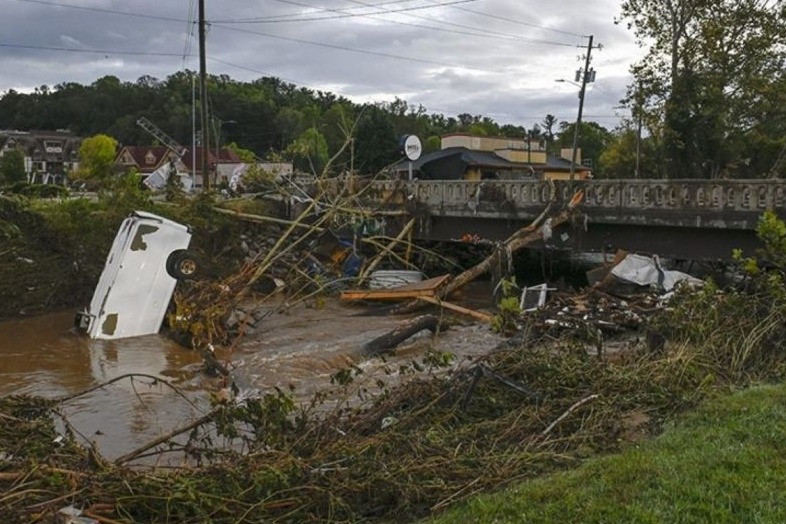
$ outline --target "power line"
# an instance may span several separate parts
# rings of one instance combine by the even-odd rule
[[[128,16],[139,18],[156,20],[181,23],[187,20],[154,15],[149,15],[137,13],[107,9],[75,5],[56,2],[45,0],[13,0],[18,2],[43,5],[60,7],[85,11]]]
[[[410,23],[391,20],[382,17],[382,20],[392,23],[411,26],[464,35],[475,36],[490,38],[499,38],[507,40],[511,40],[569,47],[574,47],[574,45],[565,43],[540,39],[525,37],[486,30],[482,33],[471,32],[471,33],[430,26],[426,26]],[[406,13],[405,16],[458,28],[466,30],[475,31],[474,27],[441,20],[436,20],[432,18]],[[374,7],[374,5],[368,4],[359,0],[344,0],[367,7]],[[370,18],[379,19],[376,15],[381,14],[388,14],[387,13],[374,13],[366,15]],[[449,4],[434,4],[434,7],[444,6],[455,7]]]
[[[449,64],[441,62],[402,56],[393,54],[364,50],[288,37],[227,27],[223,29],[254,34],[267,37],[347,51],[398,59],[447,67],[456,67],[485,72],[501,74],[502,71],[456,64]],[[188,20],[151,15],[147,15],[116,10],[79,6],[46,0],[14,0],[20,2],[54,6],[102,13],[174,22],[184,22],[193,25],[193,20],[190,12]],[[399,10],[387,10],[382,14],[400,12],[417,9],[433,8],[477,1],[478,0],[453,0],[455,1],[424,6],[420,6]],[[184,61],[190,50],[192,30],[187,33],[187,37],[183,55]],[[302,6],[306,5],[292,0],[275,0],[284,3],[289,3]],[[487,37],[490,35],[474,33],[458,33],[473,36]],[[76,50],[65,48],[53,48],[52,50],[76,52]],[[510,35],[498,34],[498,37],[521,39]],[[560,43],[550,42],[557,45],[569,45]],[[376,7],[376,5],[365,5],[364,7]],[[123,54],[116,51],[111,54]],[[365,13],[358,16],[367,16]],[[441,28],[429,28],[439,30]],[[442,28],[443,31],[451,31]]]
[[[333,49],[389,58],[445,67],[460,68],[489,73],[500,74],[506,73],[500,70],[495,70],[458,64],[454,64],[405,56],[354,48],[321,42],[317,42],[308,40],[243,29],[215,24],[212,26],[226,30],[262,36],[270,38]]]
[[[305,17],[301,14],[293,15],[281,15],[278,17],[268,17],[226,20],[226,21],[217,20],[215,23],[223,23],[238,24],[296,22],[306,21],[329,20],[343,18],[360,17],[367,16],[369,13],[355,13],[347,12],[351,9],[360,9],[361,7],[343,9],[323,8],[313,14],[318,14],[321,12],[332,12],[336,14],[330,16],[314,17]],[[447,2],[430,5],[421,5],[397,9],[387,9],[381,12],[372,14],[392,14],[401,13],[418,10],[431,9],[446,6],[475,2],[479,0],[452,0]],[[273,0],[280,3],[307,8],[312,8],[314,6],[292,0]],[[362,6],[365,7],[379,8],[379,6],[400,3],[398,2],[386,2],[378,4]],[[301,18],[288,18],[291,16],[296,16]]]
[[[571,36],[583,38],[587,38],[587,35],[584,35],[572,32],[550,28],[549,27],[511,19],[496,15],[481,12],[462,7],[450,6],[454,9],[463,11],[477,15],[489,18],[503,21],[527,27],[535,28],[554,32]]]
[[[180,57],[182,53],[166,52],[152,52],[130,51],[109,50],[91,49],[80,49],[52,46],[41,46],[17,44],[12,44],[0,42],[0,47],[10,48],[53,51],[77,53],[102,54],[109,56],[110,55],[154,56]]]
[[[478,1],[476,0],[459,0],[451,2],[397,9],[382,9],[373,13],[346,13],[350,9],[380,9],[381,4],[370,4],[356,0],[347,0],[359,5],[354,8],[324,8],[317,12],[328,12],[337,13],[331,16],[309,17],[298,15],[299,18],[285,18],[236,19],[229,21],[213,21],[217,24],[224,23],[238,24],[243,23],[267,23],[305,22],[331,20],[353,17],[361,17],[384,21],[389,23],[467,36],[502,39],[506,40],[538,43],[569,47],[576,47],[566,43],[489,31],[477,32],[474,27],[464,25],[411,14],[408,13],[417,10],[432,9],[440,7],[452,7],[457,4]],[[407,22],[392,20],[379,16],[389,14],[404,14],[411,17],[454,27],[466,30],[461,31]],[[304,7],[312,7],[306,4],[292,0],[274,0],[278,2]]]
[[[289,13],[253,18],[241,18],[221,21],[220,19],[216,22],[225,23],[255,23],[255,21],[272,21],[294,17],[299,17],[303,14],[299,12],[297,13]],[[385,2],[381,2],[374,5],[381,6],[405,3],[409,3],[417,0],[390,0]],[[311,6],[314,11],[310,14],[316,14],[329,12],[332,10],[325,8],[318,8]],[[348,12],[353,10],[360,9],[359,7],[350,7],[340,10],[344,12]]]
[[[190,55],[193,38],[194,23],[196,7],[194,0],[189,0],[189,4],[188,19],[186,25],[186,37],[185,39],[181,67],[185,68],[186,57]]]

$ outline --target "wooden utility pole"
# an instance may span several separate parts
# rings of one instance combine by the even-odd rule
[[[205,0],[199,0],[199,42],[200,64],[200,82],[201,126],[202,131],[201,144],[201,158],[203,182],[203,187],[204,191],[209,191],[211,187],[210,180],[210,167],[208,164],[209,140],[208,131],[208,115],[206,71],[206,57],[205,34],[206,30],[205,13]]]
[[[577,156],[579,129],[581,124],[586,87],[588,80],[588,74],[591,57],[591,52],[593,48],[593,35],[590,35],[586,54],[584,67],[582,73],[582,79],[579,95],[579,105],[576,125],[574,131],[572,150],[572,154],[570,170],[570,179],[572,182],[575,178],[575,167]]]

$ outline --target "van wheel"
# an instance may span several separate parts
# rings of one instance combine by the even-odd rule
[[[198,270],[198,264],[193,254],[185,250],[178,250],[171,253],[168,258],[166,264],[167,273],[174,278],[180,280],[192,279],[196,274]]]

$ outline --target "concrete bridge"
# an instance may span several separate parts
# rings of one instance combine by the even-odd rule
[[[469,234],[492,240],[502,240],[540,214],[552,197],[556,198],[552,210],[562,210],[577,189],[584,189],[585,197],[574,223],[556,230],[548,244],[554,248],[611,252],[619,248],[677,258],[713,260],[729,260],[734,247],[751,254],[759,245],[755,232],[758,220],[765,210],[772,209],[782,216],[786,213],[786,183],[778,180],[615,180],[569,181],[484,181],[479,182],[461,181],[385,181],[372,183],[366,192],[378,206],[401,210],[402,206],[420,219],[416,237],[432,239],[457,239]]]

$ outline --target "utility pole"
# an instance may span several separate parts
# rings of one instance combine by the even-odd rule
[[[641,97],[642,89],[640,81],[637,85],[636,100],[637,122],[635,168],[635,177],[636,179],[640,178],[640,160],[641,146],[642,124],[642,107],[643,103]]]
[[[572,154],[570,170],[570,179],[572,182],[575,178],[575,168],[577,153],[579,130],[581,124],[582,118],[584,100],[586,89],[586,83],[593,80],[589,78],[589,66],[591,59],[591,52],[593,48],[593,35],[590,35],[586,54],[584,67],[581,73],[582,80],[579,95],[579,103],[577,119],[574,131],[572,150]]]
[[[202,133],[201,146],[201,157],[203,180],[203,191],[210,191],[210,171],[208,161],[209,142],[208,137],[207,92],[206,71],[206,59],[205,36],[206,29],[205,16],[205,0],[199,0],[198,8],[199,12],[199,37],[200,59],[200,82],[201,124]]]

